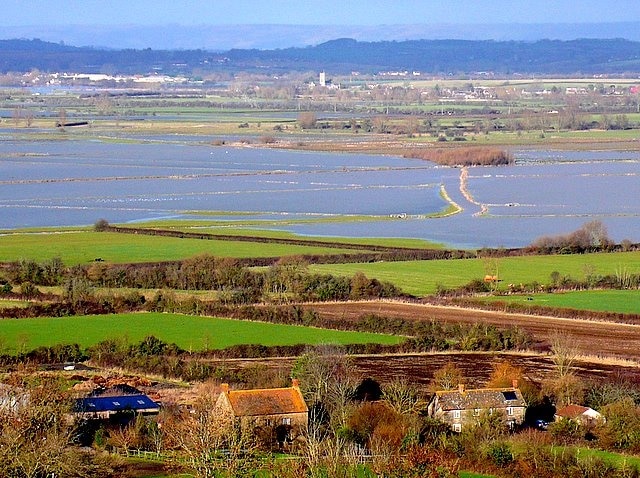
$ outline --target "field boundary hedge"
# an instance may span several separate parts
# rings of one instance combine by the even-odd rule
[[[608,322],[635,325],[640,325],[640,314],[616,312],[595,311],[571,308],[567,307],[555,307],[533,304],[527,304],[505,301],[486,302],[478,299],[466,297],[444,298],[437,298],[433,296],[419,302],[439,306],[453,306],[470,309],[474,309],[492,311],[506,313],[523,314],[533,316],[545,316],[568,319],[575,319]]]

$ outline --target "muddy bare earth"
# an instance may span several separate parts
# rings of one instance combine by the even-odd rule
[[[554,366],[550,356],[532,353],[465,352],[444,352],[436,353],[377,355],[363,355],[350,357],[352,372],[361,379],[372,378],[383,384],[398,380],[404,381],[420,386],[426,386],[431,382],[434,372],[450,361],[463,371],[466,383],[473,387],[481,387],[486,384],[495,364],[506,361],[512,365],[521,368],[529,381],[539,384],[553,373]],[[632,381],[640,381],[640,368],[633,364],[600,363],[587,360],[575,361],[575,374],[587,380],[598,380],[616,377],[628,379]],[[230,371],[236,372],[249,367],[261,367],[281,371],[288,376],[296,358],[265,358],[263,359],[241,359],[211,360],[210,365],[223,367]]]
[[[341,318],[356,318],[366,314],[375,314],[383,316],[417,320],[425,320],[450,323],[484,323],[503,327],[516,325],[531,334],[539,349],[548,350],[550,337],[558,333],[568,336],[582,354],[593,356],[613,357],[640,362],[640,325],[635,325],[607,322],[518,314],[411,303],[387,301],[373,301],[369,302],[347,302],[311,304],[307,306],[323,315]]]

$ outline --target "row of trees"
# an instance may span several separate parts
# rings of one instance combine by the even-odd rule
[[[595,220],[586,223],[575,231],[568,234],[555,236],[544,236],[537,239],[531,244],[531,247],[542,251],[566,253],[582,253],[592,251],[606,250],[614,246],[615,243],[610,239],[606,226],[600,220]]]
[[[24,260],[12,263],[6,267],[4,274],[9,284],[63,285],[66,295],[72,299],[86,292],[86,287],[197,290],[214,290],[220,292],[219,299],[226,303],[251,303],[263,301],[285,302],[290,301],[341,300],[390,297],[398,296],[402,293],[390,283],[368,278],[361,272],[349,277],[310,273],[306,262],[297,258],[284,258],[264,270],[258,270],[242,266],[237,260],[206,255],[200,255],[180,262],[145,265],[108,265],[102,262],[97,262],[88,267],[76,266],[67,269],[58,258],[39,264],[34,261]]]

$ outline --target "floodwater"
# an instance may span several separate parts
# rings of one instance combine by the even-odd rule
[[[465,195],[461,191],[461,168],[439,167],[428,162],[384,156],[298,152],[253,148],[231,148],[190,141],[116,143],[91,140],[19,140],[3,130],[0,134],[0,229],[91,224],[102,218],[114,223],[172,217],[188,217],[187,211],[222,211],[255,213],[241,218],[310,218],[335,215],[399,216],[403,218],[379,221],[294,224],[285,228],[299,234],[374,237],[413,237],[437,241],[460,247],[512,247],[525,245],[541,235],[566,233],[595,218],[604,222],[614,240],[628,239],[640,243],[640,152],[576,152],[525,150],[513,151],[518,164],[508,167],[469,167]],[[447,206],[440,193],[442,185],[452,200],[463,208],[462,213],[442,218],[427,218]]]

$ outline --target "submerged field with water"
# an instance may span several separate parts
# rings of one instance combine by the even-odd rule
[[[140,138],[135,141],[69,140],[24,140],[4,131],[0,147],[0,229],[50,226],[89,225],[102,217],[112,223],[179,218],[210,220],[211,226],[277,229],[306,235],[323,236],[419,238],[459,247],[522,247],[541,235],[566,233],[595,218],[605,223],[614,241],[628,239],[640,243],[640,180],[640,151],[578,151],[513,150],[515,166],[458,168],[442,167],[423,161],[376,155],[298,152],[250,147],[236,148],[186,140],[164,141]],[[211,211],[225,211],[225,215],[206,215]],[[462,210],[452,215],[454,202]]]

